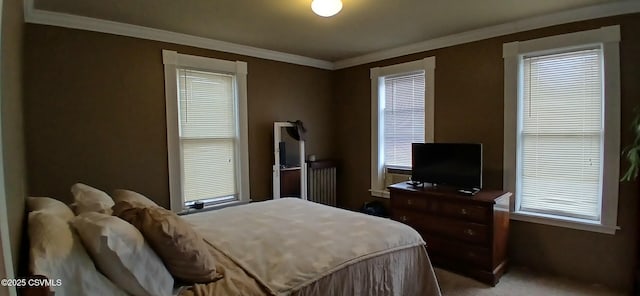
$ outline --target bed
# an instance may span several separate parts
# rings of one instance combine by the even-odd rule
[[[440,295],[438,284],[426,251],[424,242],[416,231],[406,225],[390,220],[326,206],[294,198],[283,198],[261,202],[180,216],[179,221],[187,223],[206,245],[206,251],[215,261],[217,275],[213,281],[197,283],[182,283],[178,289],[173,290],[174,295],[190,296],[219,295],[373,295],[395,295],[399,296],[420,295]],[[118,261],[128,262],[133,260],[112,259],[105,262],[108,255],[97,255],[91,252],[91,247],[84,238],[85,231],[93,235],[103,233],[102,237],[96,238],[97,244],[104,243],[105,232],[98,230],[82,231],[77,217],[71,219],[65,211],[65,219],[69,218],[70,233],[67,238],[73,240],[77,232],[83,239],[72,248],[77,249],[82,245],[89,250],[91,260],[95,263],[97,274],[87,280],[87,284],[72,290],[70,286],[52,287],[56,291],[74,291],[82,293],[107,293],[106,290],[115,289],[108,294],[117,295],[121,289],[124,295],[130,294],[149,295],[166,293],[148,290],[157,288],[152,280],[168,285],[161,279],[167,275],[160,273],[151,277],[148,273],[158,273],[157,268],[142,269],[142,264],[128,267],[134,275],[137,270],[150,284],[145,292],[143,283],[136,292],[119,283],[124,281],[113,277],[121,276],[123,272],[106,269],[102,266]],[[55,279],[90,274],[88,263],[84,262],[84,267],[62,268],[69,260],[45,258],[50,261],[37,260],[32,257],[49,256],[36,250],[46,245],[36,240],[36,245],[31,245],[31,272]],[[103,215],[104,219],[120,220],[110,215],[109,202],[94,207],[107,213],[84,213],[78,216]],[[168,264],[160,250],[153,248],[164,263]],[[32,227],[32,216],[41,216],[29,214],[29,227]],[[150,240],[143,229],[144,241]],[[30,236],[47,234],[30,232]],[[64,269],[76,271],[64,273]],[[63,270],[54,272],[55,267]],[[130,253],[125,247],[126,256]],[[152,205],[137,205],[148,207]]]

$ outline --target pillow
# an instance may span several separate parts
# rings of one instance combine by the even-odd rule
[[[32,274],[45,276],[50,279],[60,280],[61,285],[50,287],[55,291],[55,295],[128,295],[124,291],[116,286],[96,269],[91,259],[84,248],[79,238],[70,226],[68,222],[48,211],[35,211],[28,214],[28,234],[30,241],[30,270]]]
[[[72,226],[76,229],[83,243],[100,271],[108,277],[112,282],[132,295],[172,295],[172,291],[174,280],[160,259],[145,241],[141,233],[132,225],[117,217],[95,212],[85,212],[74,218],[71,222]]]
[[[114,214],[134,225],[143,235],[150,245],[163,261],[168,270],[175,278],[188,283],[204,283],[213,281],[221,277],[216,271],[214,258],[209,251],[208,246],[200,235],[184,220],[172,212],[160,207],[139,207],[124,200],[116,204],[113,209]]]
[[[26,201],[26,205],[29,212],[36,211],[46,211],[60,218],[65,221],[69,221],[74,217],[74,213],[72,211],[67,205],[60,201],[52,198],[46,197],[27,197]]]
[[[137,204],[143,207],[160,207],[156,203],[151,200],[143,195],[133,191],[121,189],[115,189],[112,194],[112,198],[115,203],[122,201],[127,201],[133,204]]]
[[[114,204],[113,200],[105,192],[81,183],[76,183],[71,187],[71,191],[74,197],[76,214],[80,214],[86,212],[97,212],[111,214],[111,208]]]

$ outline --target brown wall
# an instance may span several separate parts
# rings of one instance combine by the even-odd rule
[[[18,262],[21,256],[20,247],[22,238],[26,189],[26,178],[24,144],[22,100],[22,64],[23,34],[24,28],[22,6],[22,0],[4,0],[2,14],[2,41],[1,46],[2,68],[1,95],[2,143],[2,161],[4,168],[4,192],[0,193],[5,195],[7,206],[7,218],[9,225],[9,231],[13,264],[15,273],[19,273]]]
[[[251,194],[253,199],[261,200],[271,196],[272,135],[273,121],[302,120],[308,129],[307,153],[329,158],[333,155],[331,139],[331,71],[159,42],[92,32],[40,25],[28,24],[26,28],[25,47],[25,113],[30,195],[52,196],[67,202],[71,200],[69,189],[74,182],[83,182],[107,191],[117,188],[129,188],[147,195],[163,206],[169,207],[164,81],[161,49],[175,50],[181,53],[231,60],[241,60],[248,63],[248,103]]]
[[[637,83],[640,76],[640,34],[640,14],[635,14],[557,26],[469,43],[353,67],[334,72],[334,103],[341,128],[336,130],[335,140],[343,169],[339,179],[339,190],[340,204],[348,208],[356,209],[366,201],[374,199],[367,193],[370,186],[370,111],[371,107],[369,69],[373,67],[385,66],[432,56],[436,56],[435,83],[435,140],[441,142],[455,141],[468,142],[484,143],[484,185],[488,188],[502,188],[503,126],[503,74],[502,43],[529,39],[620,24],[622,31],[621,55],[622,99],[622,146],[631,143],[630,123],[632,107],[639,104],[640,90]],[[637,226],[636,222],[638,193],[635,184],[624,183],[620,185],[619,225],[623,228],[614,235],[608,235],[515,221],[511,223],[510,258],[514,264],[529,266],[547,272],[605,284],[616,288],[629,289],[631,285]]]

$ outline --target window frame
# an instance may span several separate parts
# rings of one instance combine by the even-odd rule
[[[238,188],[238,198],[230,201],[223,196],[220,202],[213,200],[205,200],[205,207],[221,207],[250,202],[250,196],[248,155],[247,87],[247,63],[240,61],[230,61],[183,54],[168,50],[162,51],[164,69],[166,109],[167,134],[170,201],[170,208],[173,212],[182,213],[187,211],[193,202],[185,202],[183,194],[182,168],[183,160],[179,132],[178,86],[177,69],[184,68],[215,73],[228,74],[234,76],[235,90],[234,109],[236,113],[236,128],[235,151],[237,156],[236,167],[236,179]]]
[[[389,193],[385,186],[385,180],[387,173],[384,164],[384,155],[383,151],[384,143],[384,139],[383,135],[384,127],[383,116],[380,103],[384,98],[380,90],[384,77],[420,71],[424,71],[425,77],[425,142],[434,142],[434,123],[435,69],[435,57],[433,56],[418,60],[382,67],[375,67],[370,69],[371,89],[371,186],[370,191],[372,196],[389,198]]]
[[[612,234],[618,229],[617,221],[619,168],[620,156],[620,68],[619,55],[620,27],[616,25],[602,28],[503,44],[504,74],[504,144],[503,173],[503,190],[513,192],[511,206],[511,219],[581,230]],[[521,160],[519,155],[520,147],[519,131],[522,96],[521,90],[522,64],[523,56],[548,54],[579,50],[596,46],[601,47],[603,59],[603,135],[601,200],[600,221],[595,221],[558,215],[519,211],[518,174]]]

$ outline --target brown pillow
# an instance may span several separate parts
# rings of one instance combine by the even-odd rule
[[[133,191],[122,189],[117,189],[113,191],[111,196],[114,202],[117,203],[121,201],[127,201],[133,204],[136,204],[136,207],[159,207],[155,202],[143,195],[139,193]]]
[[[204,283],[213,281],[222,277],[216,271],[215,260],[209,251],[209,247],[200,235],[186,222],[174,213],[163,208],[157,207],[144,207],[125,201],[120,201],[113,208],[113,214],[127,221],[138,228],[154,251],[158,254],[169,271],[175,278],[187,283]]]

